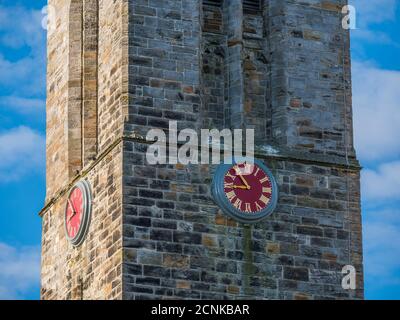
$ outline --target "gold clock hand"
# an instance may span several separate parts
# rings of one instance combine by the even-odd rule
[[[246,187],[247,190],[250,190],[250,186],[249,185],[242,175],[241,173],[241,169],[236,166],[235,170],[237,174],[243,183]]]
[[[247,190],[248,189],[249,191],[250,187],[249,185],[242,175],[239,175],[240,178],[245,185]]]
[[[248,187],[246,186],[234,186],[231,188],[236,189],[241,189],[248,190]]]

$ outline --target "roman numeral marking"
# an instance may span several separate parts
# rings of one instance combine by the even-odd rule
[[[269,202],[269,199],[263,195],[262,195],[259,200],[263,203],[266,204]]]
[[[242,201],[239,199],[237,199],[234,204],[234,205],[237,209],[241,210],[242,205]]]
[[[260,168],[257,168],[257,169],[254,173],[253,175],[256,177],[260,171]]]
[[[264,183],[270,180],[269,179],[267,176],[260,180],[261,183]]]
[[[236,197],[236,195],[234,191],[229,191],[231,192],[226,193],[227,198],[231,201]]]
[[[273,189],[269,188],[263,187],[262,192],[265,193],[271,194],[272,190]]]
[[[233,180],[236,178],[229,172],[227,172],[226,177],[228,177],[232,179]]]
[[[245,209],[246,207],[245,212],[252,212],[251,208],[251,204],[249,203],[245,203]]]
[[[229,183],[225,182],[224,184],[224,188],[229,189],[233,189],[233,182]]]
[[[256,205],[257,211],[261,211],[263,209],[256,201]]]
[[[241,175],[242,174],[242,170],[237,166],[236,166],[232,169],[234,169],[237,175]]]

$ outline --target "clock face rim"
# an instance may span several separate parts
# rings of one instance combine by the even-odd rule
[[[68,233],[67,224],[67,220],[68,200],[67,201],[64,213],[64,228],[66,237],[71,244],[75,247],[80,246],[84,241],[88,232],[89,227],[91,219],[91,205],[92,201],[91,190],[89,183],[85,180],[81,180],[73,186],[68,194],[68,199],[69,199],[74,190],[78,188],[82,194],[82,218],[80,226],[78,231],[75,237],[71,238]]]
[[[264,219],[273,213],[276,208],[278,200],[278,192],[279,192],[276,180],[274,176],[264,163],[257,159],[250,160],[246,158],[237,158],[233,160],[231,164],[220,164],[215,172],[212,184],[212,194],[215,201],[225,214],[238,221],[245,224],[252,224],[257,223]],[[259,167],[268,177],[271,183],[271,187],[272,189],[270,202],[266,207],[258,212],[249,214],[235,208],[226,196],[224,185],[224,180],[227,173],[234,165],[246,162],[253,163]]]

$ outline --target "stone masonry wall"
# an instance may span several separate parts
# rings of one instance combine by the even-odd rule
[[[129,0],[129,44],[129,105],[128,116],[125,126],[125,131],[128,136],[133,133],[145,136],[150,128],[168,129],[170,120],[177,120],[179,128],[197,128],[200,113],[199,80],[200,76],[199,69],[199,53],[200,41],[199,10],[200,2],[193,0],[178,0],[174,1],[154,0]]]
[[[47,112],[46,145],[47,155],[46,162],[47,166],[46,175],[46,199],[49,200],[69,179],[68,142],[68,131],[66,131],[68,120],[67,108],[69,95],[68,86],[68,76],[69,72],[68,65],[68,53],[69,43],[68,39],[69,21],[64,18],[69,16],[69,6],[66,1],[58,0],[51,0],[48,4],[54,6],[56,15],[54,18],[57,29],[49,29],[47,55],[48,60],[47,73]]]
[[[124,123],[128,113],[128,66],[129,62],[128,53],[128,9],[128,0],[99,0],[99,46],[98,69],[98,88],[99,92],[98,111],[98,153],[100,154],[122,136]]]
[[[222,5],[222,9],[208,8],[197,1],[185,0],[170,2],[156,0],[130,1],[130,18],[129,119],[125,126],[123,196],[123,299],[166,298],[276,298],[299,299],[336,298],[363,298],[363,284],[360,205],[359,198],[359,168],[352,152],[351,133],[351,106],[348,32],[342,29],[340,10],[345,1],[265,1],[260,14],[242,14],[242,3],[237,0]],[[146,146],[140,139],[152,128],[168,128],[168,120],[178,120],[180,128],[195,128],[200,124],[211,127],[238,127],[254,125],[260,137],[257,152],[259,158],[265,159],[278,181],[280,192],[278,209],[270,218],[250,228],[225,218],[211,198],[209,189],[214,166],[148,165],[145,159]],[[346,291],[341,288],[342,266],[353,264],[359,273],[357,291]],[[220,120],[224,111],[224,123]]]
[[[358,172],[326,164],[314,164],[276,158],[264,159],[265,164],[272,169],[279,186],[279,204],[272,216],[253,226],[247,226],[226,218],[214,203],[210,193],[210,186],[215,166],[203,165],[168,165],[148,166],[145,159],[146,144],[125,141],[124,154],[123,244],[124,252],[123,285],[123,299],[169,298],[222,299],[251,298],[258,299],[312,299],[363,298],[362,264]],[[356,291],[343,290],[341,286],[343,265],[353,264],[358,271]]]
[[[349,34],[341,28],[341,9],[346,0],[268,0],[257,14],[243,13],[241,0],[224,1],[221,11],[222,24],[213,25],[219,13],[206,11],[199,0],[99,0],[97,79],[97,155],[84,164],[79,157],[79,120],[72,108],[79,108],[82,98],[79,94],[79,52],[75,53],[78,40],[71,36],[72,28],[83,28],[78,21],[69,21],[70,1],[50,0],[49,4],[55,7],[57,28],[48,34],[47,167],[47,188],[46,205],[43,211],[42,266],[42,299],[122,299],[179,298],[223,299],[252,298],[310,299],[363,298],[363,280],[359,172],[352,142],[351,98]],[[202,165],[147,165],[145,155],[148,144],[142,139],[151,128],[167,129],[170,120],[177,120],[180,128],[237,128],[247,125],[255,126],[257,139],[256,154],[272,171],[278,182],[280,192],[277,210],[267,219],[253,226],[247,226],[226,218],[212,200],[209,187],[216,166]],[[66,239],[63,224],[66,196],[73,182],[81,178],[87,178],[94,189],[93,216],[87,239],[80,248],[72,248]],[[349,263],[357,269],[357,291],[347,291],[341,288],[341,268]]]
[[[347,4],[347,0],[319,0],[291,1],[271,0],[266,2],[269,21],[267,29],[269,35],[271,55],[272,111],[272,128],[273,138],[277,143],[304,151],[310,151],[314,153],[336,154],[354,157],[352,137],[350,61],[349,31],[342,28],[342,7]]]
[[[83,299],[120,299],[122,295],[122,210],[122,146],[117,146],[114,150],[92,168],[84,178],[88,180],[92,188],[93,201],[92,206],[92,219],[87,237],[83,244],[78,248],[74,248],[68,241],[65,235],[64,221],[67,193],[60,197],[42,216],[43,222],[41,277],[41,298],[46,300]]]
[[[128,112],[128,1],[98,0],[98,24],[97,20],[97,12],[93,12],[93,6],[82,13],[82,9],[92,4],[94,0],[86,0],[83,6],[80,0],[61,1],[57,0],[49,0],[49,6],[53,7],[55,28],[50,28],[48,36],[47,111],[47,201],[49,201],[69,184],[83,168],[89,166],[97,157],[96,153],[100,154],[122,136],[124,121],[124,117]],[[86,162],[82,159],[86,155]],[[84,20],[85,26],[81,25]]]
[[[226,65],[226,60],[228,55],[227,50],[227,37],[225,33],[224,22],[226,19],[222,6],[217,6],[203,5],[201,20],[202,24],[201,69],[201,82],[203,103],[201,108],[203,122],[202,125],[203,128],[214,128],[223,129],[225,124],[225,114],[227,95],[227,76],[228,69]]]
[[[268,52],[268,44],[267,33],[264,31],[267,20],[263,7],[257,13],[245,13],[243,17],[243,66],[242,66],[244,77],[244,100],[245,128],[254,128],[256,143],[264,143],[271,140],[271,120],[270,95],[271,85],[269,75],[270,62]]]
[[[122,295],[122,157],[121,141],[124,121],[128,106],[128,1],[98,0],[98,12],[92,7],[82,13],[82,7],[93,4],[95,0],[87,0],[83,3],[77,0],[66,1],[50,0],[48,5],[53,7],[55,29],[50,28],[48,38],[47,137],[47,189],[45,206],[41,213],[42,219],[42,247],[41,298],[46,299],[119,299]],[[88,179],[93,191],[93,205],[92,220],[87,238],[82,246],[74,249],[66,239],[64,228],[64,220],[66,198],[69,190],[78,179]],[[82,149],[82,131],[90,147],[85,154]],[[82,156],[91,152],[92,156],[83,161]],[[96,25],[97,13],[99,34],[97,39]],[[97,153],[93,154],[94,139],[96,142]],[[93,110],[97,107],[97,112],[93,117]],[[88,29],[92,29],[87,34],[83,31]],[[79,48],[85,48],[85,55]]]

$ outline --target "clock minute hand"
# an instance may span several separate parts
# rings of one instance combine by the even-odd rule
[[[73,214],[69,217],[69,221],[76,215],[76,211],[71,201],[68,199],[68,201],[67,199],[68,203],[71,208],[73,212]]]
[[[246,187],[247,190],[251,189],[250,188],[249,184],[247,182],[241,174],[240,172],[239,174],[240,170],[238,173],[239,178],[242,180],[242,181]]]

